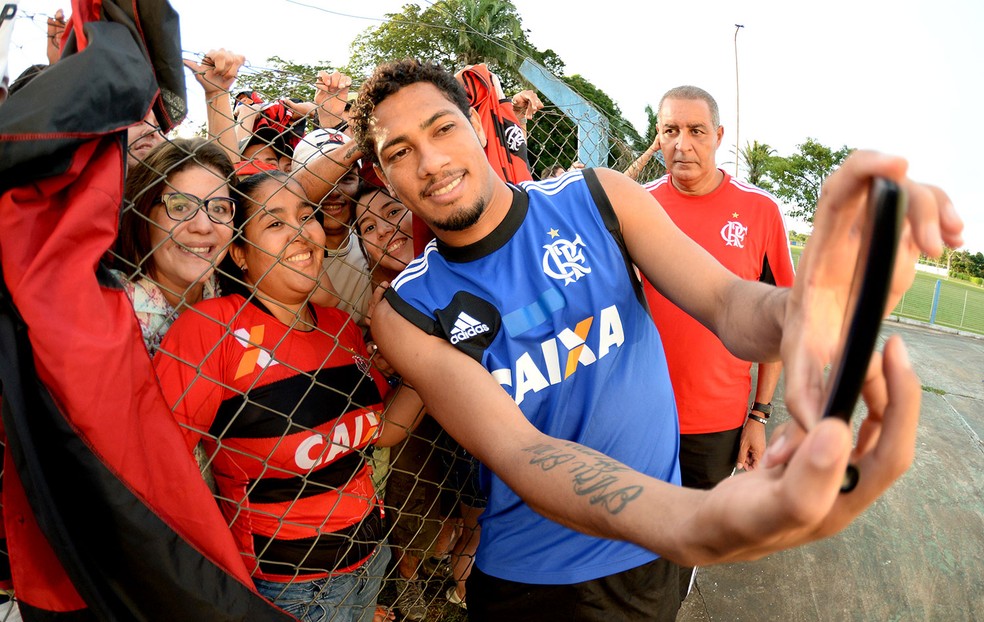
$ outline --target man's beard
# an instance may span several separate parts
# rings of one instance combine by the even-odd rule
[[[463,231],[476,224],[484,212],[487,206],[487,202],[484,198],[480,198],[471,208],[463,208],[444,220],[436,220],[431,224],[436,228],[445,231],[454,232]]]

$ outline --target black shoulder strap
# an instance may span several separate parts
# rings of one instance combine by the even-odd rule
[[[383,294],[384,299],[390,304],[395,311],[418,328],[427,334],[446,339],[448,339],[439,323],[434,319],[430,318],[407,302],[399,295],[393,287],[388,287]]]
[[[648,304],[640,281],[635,270],[634,265],[626,247],[621,231],[620,223],[608,197],[597,176],[596,172],[591,168],[584,168],[582,173],[595,204],[607,229],[615,240],[621,252],[625,264],[629,279],[633,286],[636,296],[639,301],[648,312]]]

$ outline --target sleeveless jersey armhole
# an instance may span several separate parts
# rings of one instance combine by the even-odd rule
[[[403,299],[399,295],[393,287],[389,287],[384,293],[384,299],[392,306],[395,311],[405,319],[427,334],[433,336],[444,337],[443,331],[438,322],[428,317]]]
[[[641,282],[635,271],[633,263],[627,249],[622,235],[618,218],[603,187],[598,179],[595,171],[591,168],[584,168],[582,173],[591,195],[605,226],[616,242],[622,255],[628,275],[637,299],[644,308],[649,312],[648,302],[645,297]]]

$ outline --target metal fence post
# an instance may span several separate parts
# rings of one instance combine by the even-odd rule
[[[967,301],[969,296],[969,292],[965,291],[964,301],[961,315],[960,324],[959,323],[960,328],[964,328],[964,321],[966,313]]]
[[[932,303],[929,324],[935,324],[935,319],[938,306],[941,287],[941,282],[938,278],[936,281]]]
[[[578,131],[578,158],[586,167],[608,167],[609,142],[608,133],[609,121],[589,102],[539,64],[526,59],[519,68],[520,73],[545,95],[576,124]]]

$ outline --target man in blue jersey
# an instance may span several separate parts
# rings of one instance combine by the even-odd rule
[[[663,559],[690,565],[749,559],[820,538],[842,529],[898,477],[912,459],[920,386],[899,339],[889,340],[881,366],[873,366],[865,390],[872,441],[851,454],[851,432],[840,420],[819,420],[822,371],[838,334],[853,266],[827,258],[824,249],[849,243],[845,222],[859,212],[871,175],[888,176],[906,185],[913,199],[914,240],[905,242],[894,291],[899,297],[912,277],[912,259],[919,250],[939,254],[942,241],[958,244],[961,223],[943,194],[908,182],[903,160],[866,152],[852,157],[831,180],[820,204],[813,241],[795,288],[785,289],[738,279],[682,234],[645,190],[625,176],[605,169],[570,172],[560,178],[511,186],[500,181],[483,156],[481,124],[452,76],[437,66],[408,59],[381,66],[364,85],[353,108],[356,139],[392,192],[437,233],[437,239],[397,278],[373,313],[372,332],[384,356],[421,395],[433,417],[483,464],[480,481],[490,501],[482,519],[482,542],[468,586],[468,608],[471,619],[673,620],[679,605],[675,567]],[[781,349],[788,376],[787,405],[801,426],[790,426],[771,446],[760,469],[706,491],[679,488],[677,417],[660,344],[632,266],[636,265],[661,292],[714,331],[735,355],[751,360],[778,360]],[[865,475],[851,494],[837,493],[849,455]]]

